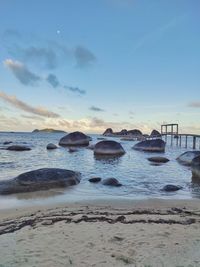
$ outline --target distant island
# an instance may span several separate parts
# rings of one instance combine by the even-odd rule
[[[61,130],[57,130],[50,128],[46,128],[44,129],[40,129],[42,130],[36,129],[31,132],[33,133],[67,133],[65,131]]]
[[[154,129],[150,134],[151,135],[144,134],[138,129],[129,130],[123,129],[119,132],[115,132],[111,129],[113,128],[107,128],[103,134],[105,136],[116,137],[114,136],[122,137],[126,137],[139,138],[148,138],[146,137],[155,138],[160,138],[161,136],[160,132]]]

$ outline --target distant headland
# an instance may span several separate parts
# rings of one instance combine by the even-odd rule
[[[46,128],[44,129],[39,129],[41,130],[37,129],[33,130],[32,133],[67,133],[65,131],[61,130],[57,130],[50,128]]]

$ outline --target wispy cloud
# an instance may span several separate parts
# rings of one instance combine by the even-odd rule
[[[57,76],[53,74],[49,74],[46,80],[47,80],[47,82],[54,88],[58,88],[56,87],[60,86],[60,82],[58,80]]]
[[[9,69],[22,84],[27,85],[34,85],[39,81],[42,79],[37,75],[32,72],[22,63],[18,61],[14,61],[11,59],[7,59],[4,61],[4,65],[9,68]]]
[[[90,65],[96,61],[96,58],[94,54],[88,49],[82,46],[77,46],[75,49],[74,55],[75,57],[77,66],[82,68],[83,67]]]
[[[26,112],[30,113],[44,117],[51,118],[59,118],[60,116],[59,114],[52,112],[43,107],[34,107],[18,99],[14,96],[7,95],[6,93],[2,92],[0,92],[0,98],[2,99],[16,108],[17,108]]]
[[[77,93],[82,95],[86,94],[86,91],[77,87],[67,86],[66,85],[62,87],[64,87],[64,88],[74,93]]]
[[[92,111],[99,112],[104,112],[105,110],[95,106],[91,106],[89,109]]]
[[[200,108],[200,101],[196,101],[198,102],[192,102],[188,104],[189,107],[196,108]]]

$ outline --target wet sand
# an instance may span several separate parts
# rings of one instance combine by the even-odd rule
[[[66,266],[97,266],[101,267],[108,266],[138,266],[153,267],[157,266],[196,267],[200,267],[200,209],[199,200],[160,200],[133,201],[97,201],[80,203],[55,205],[53,206],[43,206],[4,210],[0,211],[0,266],[9,267],[13,266],[18,267],[49,266],[53,267]]]

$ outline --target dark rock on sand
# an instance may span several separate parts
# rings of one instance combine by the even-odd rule
[[[180,155],[177,159],[178,162],[184,165],[190,166],[192,162],[192,160],[198,156],[200,156],[200,151],[188,151]]]
[[[6,141],[2,144],[4,145],[8,145],[14,142],[10,141]]]
[[[23,193],[43,190],[47,190],[52,188],[65,187],[75,185],[79,183],[81,178],[81,174],[78,172],[76,172],[69,170],[54,168],[42,168],[44,169],[40,169],[24,173],[20,175],[13,179],[9,180],[0,181],[0,194],[6,194]]]
[[[94,148],[94,153],[95,155],[99,155],[104,156],[104,155],[111,156],[117,156],[122,155],[126,152],[125,151],[121,145],[121,144],[115,141],[107,140],[103,141],[101,141],[96,144]]]
[[[161,139],[154,139],[152,140],[148,140],[142,141],[136,144],[133,148],[133,149],[138,150],[149,152],[163,152],[165,151],[165,147],[166,143]]]
[[[8,147],[5,149],[12,151],[28,151],[32,149],[26,146],[18,145],[13,145]]]
[[[75,132],[69,133],[69,134],[60,139],[59,144],[61,146],[87,146],[89,145],[90,137],[81,132],[77,131]]]
[[[56,149],[57,149],[57,146],[55,144],[51,143],[49,143],[46,148],[49,150]]]
[[[177,191],[183,188],[180,186],[178,186],[170,184],[168,185],[164,186],[162,190],[163,191],[168,192],[172,192]]]
[[[199,179],[200,182],[200,156],[198,156],[196,157],[192,160],[191,166],[192,172],[192,178],[195,179]]]
[[[90,178],[88,181],[92,183],[97,183],[101,181],[101,178],[99,177],[92,177],[94,178]]]
[[[164,157],[151,157],[147,159],[149,160],[148,161],[156,163],[166,163],[170,160]]]
[[[121,182],[120,184],[119,181],[115,178],[106,178],[108,179],[104,179],[102,182],[103,185],[111,186],[115,186],[118,187],[122,186]]]

